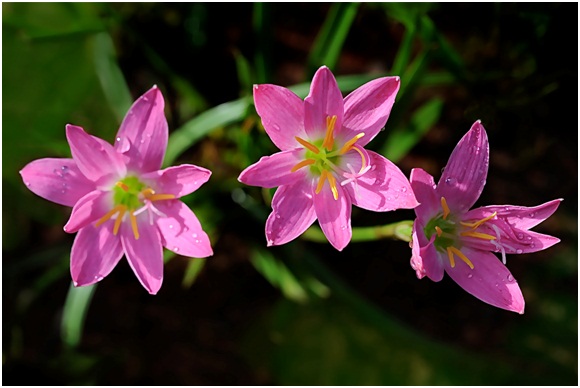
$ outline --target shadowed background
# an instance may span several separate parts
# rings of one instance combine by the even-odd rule
[[[578,124],[577,3],[427,4],[417,3],[263,4],[95,4],[3,3],[2,169],[3,179],[3,380],[4,384],[229,385],[414,385],[431,384],[577,385],[577,252]],[[493,308],[467,294],[447,276],[439,283],[417,279],[409,264],[410,250],[406,242],[385,239],[352,243],[342,252],[303,237],[282,247],[265,248],[264,223],[273,191],[238,184],[240,170],[275,150],[260,124],[251,100],[253,83],[272,83],[289,87],[304,98],[314,71],[324,63],[333,70],[345,95],[368,80],[385,75],[400,75],[402,86],[385,129],[368,146],[396,162],[405,174],[419,166],[438,178],[453,148],[475,120],[481,119],[490,140],[490,170],[485,189],[477,205],[506,204],[534,206],[555,198],[565,198],[557,212],[534,230],[556,236],[563,241],[545,252],[507,256],[507,265],[523,290],[527,310],[522,316]],[[36,197],[24,187],[17,172],[34,158],[70,156],[63,129],[69,122],[111,142],[130,103],[155,83],[164,94],[171,138],[165,164],[193,163],[214,171],[210,181],[184,200],[194,210],[209,233],[215,253],[212,258],[192,260],[166,252],[165,281],[157,296],[149,296],[124,260],[97,287],[70,290],[69,253],[74,236],[62,232],[71,210]],[[413,218],[413,211],[373,213],[353,207],[353,226],[381,225]]]

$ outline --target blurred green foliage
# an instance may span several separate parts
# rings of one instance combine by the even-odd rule
[[[564,121],[561,101],[568,101],[577,68],[549,50],[574,5],[447,4],[417,3],[254,4],[3,3],[3,303],[3,370],[8,384],[152,384],[415,385],[432,384],[572,385],[577,379],[577,152],[559,137]],[[308,93],[311,74],[323,63],[333,69],[344,95],[366,82],[383,75],[400,75],[402,85],[387,126],[368,147],[401,164],[404,173],[420,165],[435,175],[455,144],[475,119],[482,119],[492,138],[492,173],[500,177],[484,199],[497,204],[517,200],[528,206],[561,196],[567,200],[543,230],[564,241],[547,253],[508,259],[508,265],[518,277],[529,307],[522,318],[484,305],[448,282],[417,281],[408,265],[410,253],[406,242],[379,240],[387,229],[405,240],[412,212],[376,215],[353,209],[354,241],[341,255],[331,249],[315,225],[304,237],[283,247],[266,248],[263,232],[273,190],[245,187],[236,180],[241,169],[275,150],[260,124],[251,99],[253,83],[282,83],[303,98]],[[155,83],[164,93],[171,134],[164,164],[195,163],[214,171],[210,182],[184,200],[196,213],[213,241],[215,258],[186,260],[166,251],[166,281],[158,297],[145,296],[127,266],[120,265],[98,288],[70,288],[67,257],[73,239],[61,231],[70,211],[36,197],[22,185],[17,171],[37,157],[70,157],[64,133],[65,123],[78,124],[94,135],[111,141],[131,102]],[[473,15],[488,16],[490,28],[469,22]],[[505,30],[506,24],[522,27],[522,31]],[[157,348],[159,342],[176,353]],[[165,366],[162,374],[150,365]]]

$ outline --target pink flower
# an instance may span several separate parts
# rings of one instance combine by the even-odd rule
[[[209,179],[211,171],[192,165],[182,165],[160,170],[168,139],[168,127],[164,112],[164,101],[160,90],[155,86],[134,103],[121,124],[114,146],[85,132],[82,127],[66,125],[66,134],[73,158],[50,158],[35,160],[19,171],[27,187],[37,195],[56,203],[73,207],[71,217],[63,229],[70,234],[78,231],[71,250],[71,273],[75,286],[89,285],[99,281],[109,274],[125,253],[132,269],[144,287],[152,294],[156,294],[161,287],[163,276],[162,245],[184,256],[205,257],[213,254],[208,237],[194,214],[179,198],[196,190]]]
[[[518,284],[506,267],[506,254],[518,254],[534,252],[546,249],[559,242],[557,238],[528,230],[554,214],[559,205],[560,199],[551,201],[535,207],[527,207],[506,205],[481,207],[470,210],[479,197],[485,184],[489,161],[489,144],[484,128],[478,120],[460,141],[452,153],[437,186],[432,176],[420,168],[411,170],[411,184],[420,204],[415,210],[416,214],[413,231],[411,265],[419,278],[427,277],[436,282],[442,279],[444,271],[465,290],[481,300],[494,306],[522,314],[524,310],[524,299]],[[492,252],[501,252],[503,263]]]
[[[303,101],[290,90],[276,85],[266,84],[254,86],[254,99],[256,108],[268,135],[281,152],[262,158],[242,172],[238,179],[245,184],[269,188],[279,187],[273,198],[272,205],[273,210],[266,222],[266,235],[268,246],[285,244],[299,236],[317,219],[326,237],[336,249],[342,250],[351,239],[351,205],[374,211],[386,211],[402,208],[414,208],[417,204],[407,178],[394,164],[382,156],[363,147],[374,138],[387,121],[400,83],[398,77],[387,77],[374,80],[362,86],[343,99],[333,74],[327,67],[321,67],[314,76],[309,94]]]

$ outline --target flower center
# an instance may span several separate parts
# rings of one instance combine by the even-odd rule
[[[142,182],[137,177],[129,176],[115,183],[112,189],[113,193],[113,208],[96,222],[95,226],[98,227],[110,219],[114,219],[115,223],[113,229],[113,234],[117,235],[121,223],[124,219],[126,214],[128,215],[133,233],[135,239],[139,239],[137,216],[147,210],[157,214],[163,216],[163,213],[156,209],[153,203],[155,201],[173,199],[176,197],[172,194],[156,194],[155,191]],[[150,212],[150,224],[153,224],[153,218]]]
[[[362,150],[355,143],[366,134],[362,132],[356,135],[345,143],[340,147],[336,147],[334,133],[337,116],[327,116],[326,125],[326,132],[324,138],[320,140],[312,142],[303,139],[299,137],[294,137],[306,150],[304,159],[291,168],[291,172],[295,172],[304,167],[309,166],[311,173],[318,177],[318,182],[315,193],[319,194],[323,188],[327,180],[335,200],[338,200],[337,177],[344,176],[350,179],[349,183],[370,169]],[[338,166],[341,156],[350,151],[354,150],[361,156],[361,168],[358,174],[355,174],[353,170],[345,172]]]
[[[442,213],[429,221],[426,226],[424,231],[427,238],[430,239],[436,233],[434,244],[437,250],[447,252],[451,267],[455,268],[455,255],[463,261],[473,270],[474,264],[461,252],[461,237],[469,237],[491,241],[496,239],[496,237],[485,233],[478,232],[477,228],[496,216],[496,212],[485,218],[471,222],[466,222],[460,221],[458,224],[454,219],[448,206],[445,198],[441,196],[441,201]]]

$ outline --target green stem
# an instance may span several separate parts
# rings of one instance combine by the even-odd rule
[[[411,237],[413,221],[409,220],[406,220],[386,225],[367,227],[360,227],[352,228],[352,242],[373,241],[385,238],[400,240],[407,242],[411,241]],[[327,242],[328,240],[320,228],[316,226],[311,226],[302,236],[304,239],[315,242]]]

